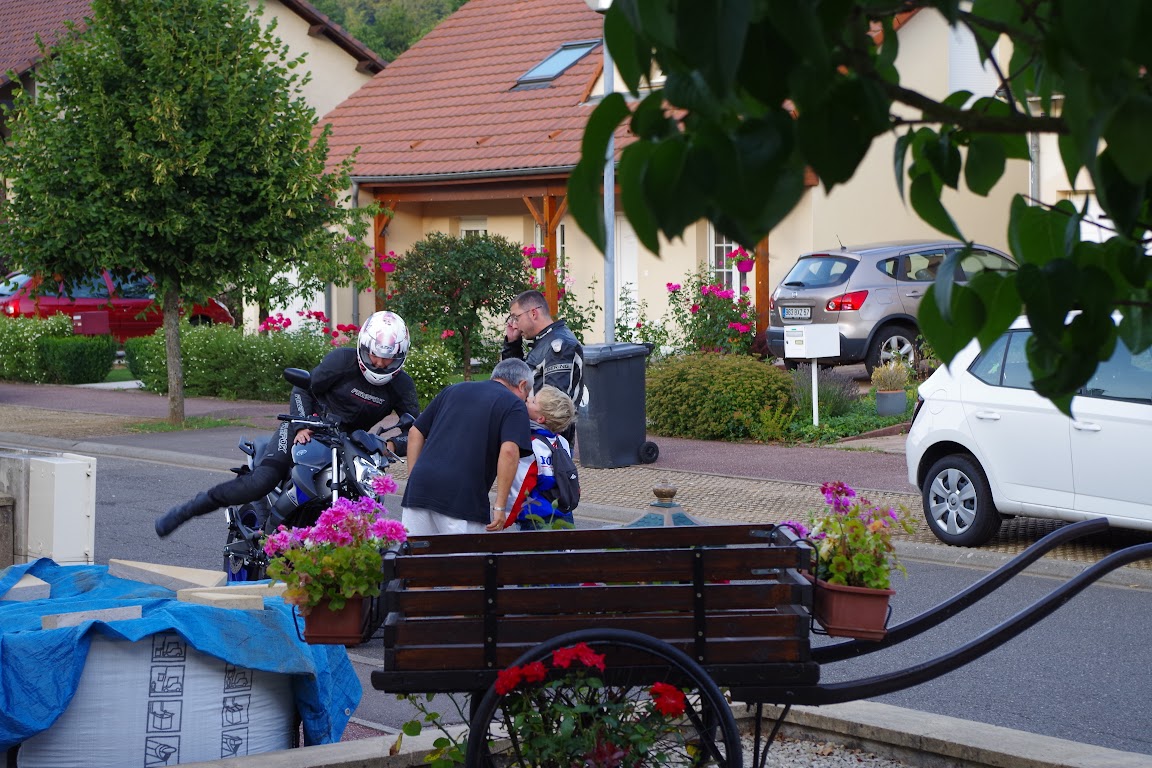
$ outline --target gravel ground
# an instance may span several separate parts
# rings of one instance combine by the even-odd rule
[[[778,737],[768,752],[764,768],[846,768],[850,766],[858,768],[907,768],[909,764],[878,756],[868,752],[826,742],[801,740]],[[744,768],[758,768],[753,765],[752,745],[751,740],[745,739]]]

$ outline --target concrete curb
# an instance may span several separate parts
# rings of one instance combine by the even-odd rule
[[[794,707],[781,731],[790,737],[833,742],[906,762],[915,766],[975,766],[993,768],[1150,768],[1152,756],[1126,752],[970,721],[865,701],[820,707]],[[766,719],[777,716],[781,708],[765,707]]]
[[[819,707],[793,707],[781,732],[791,738],[830,742],[919,766],[965,766],[969,768],[1150,768],[1152,757],[1017,731],[1005,728],[871,702],[865,701]],[[401,753],[391,757],[388,753],[397,737],[389,736],[192,764],[204,768],[208,766],[243,768],[402,768],[422,764],[437,733],[426,733],[416,738],[404,737]],[[744,733],[751,733],[755,718],[740,704],[736,711],[738,724]],[[781,708],[765,706],[765,736]]]

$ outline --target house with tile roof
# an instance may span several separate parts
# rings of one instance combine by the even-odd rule
[[[305,64],[311,76],[310,82],[302,86],[301,95],[319,116],[329,112],[387,66],[387,62],[356,39],[305,0],[246,0],[253,13],[261,12],[263,25],[276,22],[276,34],[288,48],[291,56],[306,55]],[[90,8],[90,0],[0,0],[0,104],[11,103],[17,83],[34,90],[33,71],[42,57],[36,39],[39,35],[48,47],[63,33],[67,22],[73,22],[82,29]],[[321,308],[317,301],[299,303],[301,308]],[[7,134],[0,119],[0,141]]]
[[[295,56],[306,54],[312,82],[303,88],[303,96],[320,116],[329,111],[385,67],[385,61],[304,0],[265,0],[262,12],[265,24],[276,20],[277,34]],[[90,7],[90,0],[3,0],[0,4],[0,103],[11,102],[15,81],[31,86],[31,75],[41,56],[36,39],[39,35],[49,48],[64,30],[66,22],[74,22],[82,28]],[[262,6],[257,0],[247,0],[254,13]]]
[[[353,176],[361,204],[376,200],[391,212],[376,221],[375,249],[400,254],[429,233],[490,232],[527,244],[544,245],[566,271],[581,302],[594,279],[597,305],[604,306],[605,260],[567,214],[566,179],[578,160],[584,125],[603,91],[602,18],[582,0],[471,0],[325,117],[333,125],[332,160],[358,149]],[[770,291],[801,253],[830,245],[937,236],[900,198],[892,178],[894,136],[878,139],[852,181],[828,193],[813,180],[802,202],[759,248],[755,270],[739,274],[723,258],[733,244],[706,222],[697,223],[674,242],[662,243],[660,257],[641,247],[617,204],[614,262],[616,287],[647,303],[654,319],[666,308],[666,282],[681,282],[685,274],[705,266],[729,286],[749,285],[761,316],[758,325],[766,326]],[[958,40],[938,13],[923,11],[902,20],[898,66],[905,85],[935,96],[963,88],[989,94],[996,88],[981,69],[971,41]],[[998,189],[986,198],[952,194],[944,196],[964,231],[977,241],[1004,247],[1010,195],[1027,189],[1028,164],[1013,162]],[[380,293],[338,294],[336,316],[361,316],[375,309]],[[555,275],[545,269],[549,298],[555,296]],[[616,136],[617,153],[629,140],[623,128]],[[386,287],[386,274],[377,274],[378,289]]]

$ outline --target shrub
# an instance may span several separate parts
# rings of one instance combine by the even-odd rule
[[[841,416],[849,412],[860,399],[859,387],[851,377],[834,370],[818,372],[817,383],[819,413],[822,421],[825,417]],[[791,372],[791,389],[799,414],[811,414],[812,408],[811,365],[801,364]]]
[[[906,389],[910,376],[909,368],[898,358],[894,358],[883,365],[877,366],[873,369],[871,376],[871,382],[878,392],[892,392]]]
[[[76,384],[101,382],[106,379],[113,362],[118,345],[110,335],[97,336],[41,337],[36,342],[37,353],[42,362],[46,381],[61,384]]]
[[[653,363],[647,373],[647,414],[649,427],[655,434],[678,437],[730,440],[760,439],[765,425],[773,420],[772,412],[786,412],[793,407],[790,391],[791,383],[786,373],[775,367],[748,356],[697,353],[670,357]]]
[[[442,340],[429,335],[419,339],[414,338],[403,369],[412,377],[416,384],[417,394],[422,407],[427,406],[431,399],[450,383],[457,367],[457,359]]]
[[[808,412],[800,411],[787,429],[787,439],[799,442],[818,443],[834,442],[841,439],[858,435],[878,429],[906,422],[908,418],[905,413],[892,416],[880,416],[876,413],[874,396],[862,396],[844,415],[826,417],[822,412],[819,426],[811,424],[810,404]],[[910,401],[909,411],[915,400],[915,390],[908,390],[907,395]]]
[[[330,340],[323,335],[307,331],[246,335],[239,329],[221,325],[193,326],[181,323],[185,395],[286,402],[292,386],[283,379],[283,368],[290,367],[312,370],[332,347]],[[162,329],[151,336],[132,339],[126,344],[126,361],[133,375],[141,381],[146,389],[163,394],[167,392],[166,354]]]
[[[669,331],[662,323],[649,318],[647,301],[642,300],[638,301],[627,285],[621,292],[617,305],[617,318],[614,328],[614,339],[618,342],[647,343],[652,345],[653,353],[646,359],[651,363],[656,357],[660,356],[669,343]]]
[[[64,314],[58,314],[47,318],[0,318],[0,379],[41,383],[47,381],[47,374],[38,350],[37,340],[44,337],[70,337],[73,332],[71,316]]]
[[[755,310],[746,294],[750,291],[746,286],[739,292],[714,283],[706,270],[685,276],[683,285],[676,283],[667,283],[670,318],[677,332],[676,344],[687,352],[705,351],[738,354],[749,354],[755,335]]]

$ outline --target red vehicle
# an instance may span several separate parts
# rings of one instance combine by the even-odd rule
[[[163,324],[161,307],[155,302],[154,283],[149,276],[137,276],[127,279],[117,278],[106,271],[76,284],[70,297],[62,291],[35,296],[33,292],[39,284],[40,278],[18,272],[9,274],[0,284],[0,315],[8,317],[45,317],[62,313],[71,315],[80,333],[109,333],[119,341],[129,338],[149,335]],[[188,316],[192,324],[211,323],[236,324],[226,306],[211,298],[206,304],[193,305]]]

